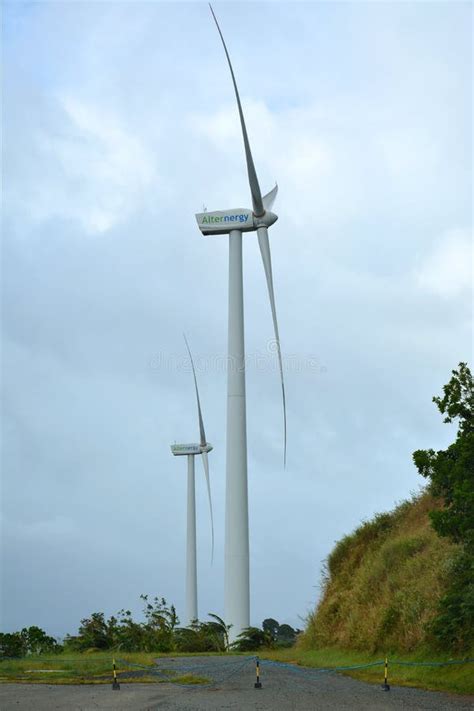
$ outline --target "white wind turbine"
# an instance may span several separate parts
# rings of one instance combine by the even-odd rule
[[[199,213],[196,217],[199,228],[204,235],[229,234],[229,285],[227,407],[226,470],[225,575],[225,618],[227,623],[232,625],[231,635],[234,640],[242,630],[250,625],[249,546],[246,420],[244,326],[242,255],[242,233],[256,230],[266,278],[273,321],[283,400],[284,432],[284,459],[286,463],[286,410],[281,351],[275,303],[268,229],[278,218],[270,211],[277,193],[277,184],[266,196],[261,194],[251,152],[239,94],[229,54],[214,11],[210,6],[226,55],[233,83],[242,132],[253,210],[242,208],[230,210]]]
[[[187,456],[188,463],[187,474],[187,532],[186,555],[186,619],[188,625],[198,618],[197,585],[196,522],[195,487],[195,455],[201,455],[205,474],[210,511],[212,538],[212,558],[214,549],[214,534],[212,505],[209,472],[208,454],[213,448],[211,444],[207,442],[205,432],[201,409],[195,369],[190,349],[185,335],[184,338],[190,359],[193,373],[197,404],[200,435],[200,443],[170,445],[174,456]]]

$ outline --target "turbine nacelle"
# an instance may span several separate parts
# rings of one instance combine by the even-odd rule
[[[237,208],[232,210],[205,212],[196,214],[196,219],[200,230],[204,235],[221,234],[227,234],[234,230],[238,230],[244,232],[256,231],[259,227],[269,227],[275,223],[278,218],[276,214],[267,209],[262,216],[256,217],[251,210],[243,208]]]
[[[211,444],[207,442],[204,446],[198,443],[192,443],[190,444],[177,444],[171,445],[171,451],[174,456],[199,455],[205,453],[209,453],[213,448]]]

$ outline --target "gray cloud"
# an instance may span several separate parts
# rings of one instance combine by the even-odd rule
[[[249,204],[237,118],[226,66],[205,6],[198,4],[49,3],[7,6],[5,65],[5,205],[3,263],[3,625],[7,630],[38,623],[55,635],[73,631],[80,618],[96,609],[136,608],[140,592],[166,595],[183,615],[185,492],[184,463],[171,457],[169,444],[198,435],[193,389],[181,333],[186,330],[196,359],[206,428],[214,447],[210,460],[216,516],[216,558],[210,569],[210,534],[203,481],[198,486],[200,613],[223,612],[223,548],[225,468],[225,359],[227,319],[227,251],[225,237],[201,238],[193,214],[202,207]],[[245,276],[252,587],[252,621],[271,615],[295,625],[317,598],[320,564],[335,540],[375,511],[388,508],[422,484],[411,463],[411,451],[422,446],[443,447],[453,435],[430,402],[459,360],[471,357],[470,242],[470,97],[468,7],[461,4],[281,4],[223,5],[219,11],[240,82],[262,188],[279,180],[278,222],[270,233],[283,349],[294,366],[287,369],[289,456],[287,470],[282,469],[282,418],[277,372],[256,366],[272,339],[272,324],[258,248],[252,235],[245,237]],[[250,12],[265,18],[266,33],[255,43],[247,25]]]

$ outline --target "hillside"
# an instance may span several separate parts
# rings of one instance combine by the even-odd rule
[[[328,558],[322,598],[316,610],[310,617],[300,644],[308,650],[331,646],[368,652],[410,652],[428,644],[430,640],[426,627],[435,614],[438,601],[445,591],[449,580],[451,562],[457,549],[456,545],[445,538],[440,538],[432,528],[427,513],[441,505],[427,492],[399,505],[393,512],[377,515],[338,542]]]

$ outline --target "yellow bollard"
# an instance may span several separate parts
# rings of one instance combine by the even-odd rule
[[[384,666],[384,683],[383,683],[381,688],[385,691],[390,691],[390,687],[388,683],[388,659],[386,656]]]
[[[260,674],[259,659],[260,658],[256,657],[256,683],[254,684],[254,688],[258,689],[262,689],[262,685],[260,681]]]
[[[112,689],[115,690],[120,690],[120,685],[117,680],[116,667],[115,659],[113,659],[113,680]]]

